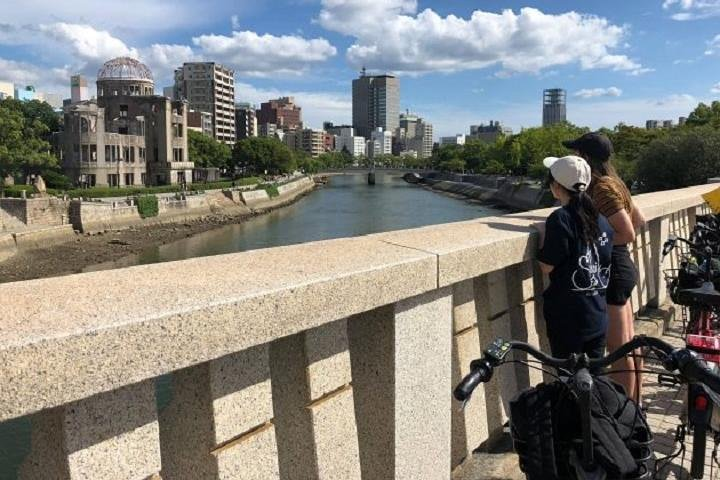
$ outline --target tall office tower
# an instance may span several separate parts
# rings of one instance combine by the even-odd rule
[[[71,76],[71,103],[74,104],[83,101],[90,99],[89,98],[87,80],[83,75],[78,74]]]
[[[191,62],[185,63],[175,71],[175,82],[174,99],[187,100],[191,109],[211,113],[213,118],[214,139],[232,145],[236,140],[234,85],[234,71],[214,62]]]
[[[257,112],[257,120],[258,124],[275,124],[277,128],[287,132],[297,130],[302,128],[302,108],[296,104],[293,97],[281,97],[281,98],[270,100],[261,104],[261,108]]]
[[[359,78],[352,80],[353,126],[358,134],[368,139],[376,128],[381,128],[385,131],[395,132],[399,125],[399,114],[400,92],[399,81],[396,77],[388,75],[381,75],[375,76],[367,75],[364,68]]]
[[[246,102],[244,103],[236,103],[235,110],[236,138],[239,140],[246,138],[258,136],[258,124],[255,106]]]
[[[567,120],[566,103],[566,91],[563,89],[556,88],[554,89],[546,89],[543,93],[543,126],[550,126],[555,124],[564,122]]]

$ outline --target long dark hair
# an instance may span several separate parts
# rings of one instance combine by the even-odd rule
[[[592,200],[585,190],[587,186],[580,184],[575,185],[576,190],[571,190],[566,188],[555,180],[549,171],[549,184],[555,183],[558,187],[563,189],[568,193],[570,200],[567,206],[571,214],[577,222],[578,228],[578,232],[585,242],[590,244],[596,242],[601,234],[600,228],[598,222],[599,213]]]
[[[616,179],[620,188],[624,189],[627,195],[630,196],[630,192],[627,186],[620,176],[612,163],[610,157],[603,159],[594,157],[590,154],[581,150],[577,153],[587,161],[591,168],[594,183],[596,178],[606,176]]]

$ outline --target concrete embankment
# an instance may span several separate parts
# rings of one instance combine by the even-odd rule
[[[174,197],[163,197],[158,199],[158,216],[147,218],[141,217],[137,207],[132,199],[124,202],[92,202],[75,200],[70,203],[70,220],[75,229],[84,233],[95,233],[108,230],[119,230],[136,226],[175,223],[193,220],[215,214],[239,216],[255,214],[290,203],[314,188],[315,184],[311,177],[303,177],[278,186],[279,195],[271,198],[265,190],[240,190],[217,191],[194,194],[181,194]]]
[[[550,193],[536,183],[526,182],[519,179],[509,177],[451,174],[437,174],[423,178],[423,183],[428,185],[431,189],[488,203],[515,210],[530,210],[552,206],[554,201]]]

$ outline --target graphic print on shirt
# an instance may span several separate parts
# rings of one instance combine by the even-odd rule
[[[578,260],[578,268],[573,273],[571,278],[575,292],[595,292],[607,288],[610,276],[610,266],[601,268],[599,255],[596,244],[588,244],[584,255],[580,256]],[[607,244],[609,240],[607,235],[604,231],[602,235],[597,241],[603,246]]]

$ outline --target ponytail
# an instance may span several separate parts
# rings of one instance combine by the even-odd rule
[[[585,185],[579,185],[579,191],[568,191],[570,195],[570,201],[568,205],[569,210],[578,222],[581,236],[586,243],[593,243],[601,236],[600,228],[598,224],[598,211],[589,195],[585,191]]]
[[[577,222],[580,236],[587,243],[593,243],[600,237],[601,233],[598,221],[599,213],[592,200],[586,191],[587,186],[583,184],[575,184],[575,190],[570,190],[556,182],[550,171],[548,171],[548,185],[554,182],[559,187],[564,189],[570,195],[570,200],[567,206],[571,214]]]

